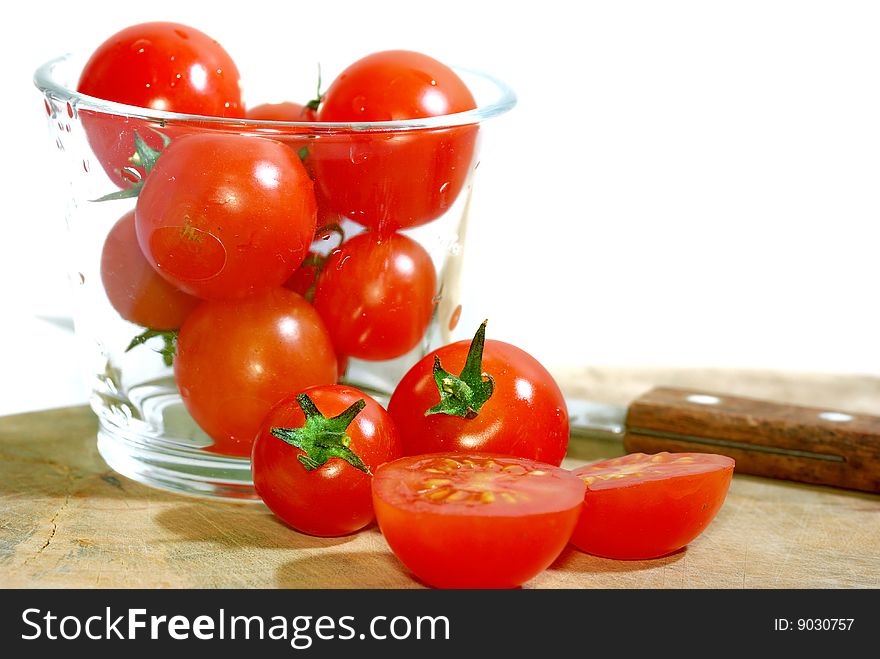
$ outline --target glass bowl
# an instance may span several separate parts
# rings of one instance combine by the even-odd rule
[[[271,274],[272,290],[244,285],[226,305],[234,308],[228,316],[257,317],[253,307],[263,296],[300,297],[324,326],[339,365],[332,376],[383,401],[410,366],[432,349],[451,341],[460,313],[460,276],[472,185],[487,122],[515,106],[515,94],[501,81],[477,71],[455,69],[477,100],[476,110],[415,120],[362,123],[285,122],[196,116],[134,107],[86,96],[74,90],[83,61],[66,55],[38,67],[33,81],[44,96],[42,106],[61,164],[59,186],[66,186],[76,344],[99,424],[97,439],[100,453],[113,470],[140,482],[180,493],[256,501],[250,470],[248,433],[275,402],[302,384],[296,365],[308,361],[309,354],[291,354],[282,363],[295,365],[278,373],[259,347],[242,340],[217,353],[212,365],[230,377],[195,375],[174,350],[192,350],[193,341],[178,341],[178,331],[194,321],[207,308],[217,287],[239,285],[238,260]],[[246,208],[238,235],[224,234],[199,220],[198,178],[212,169],[232,168],[228,160],[254,146],[296,154],[313,182],[317,226],[303,264],[292,273],[259,244],[260,222],[278,215],[283,194],[264,209],[231,193],[216,205]],[[193,160],[175,172],[163,168],[166,184],[147,193],[150,157],[162,168],[164,150],[200,140],[213,144],[220,136],[235,138],[237,146],[222,164]],[[240,427],[226,437],[200,409],[197,394],[211,399],[214,413],[237,414]],[[163,226],[148,236],[134,220],[152,216]],[[297,333],[303,326],[290,322],[276,331]],[[180,265],[196,249],[195,270]],[[144,194],[135,199],[128,191],[142,185]]]

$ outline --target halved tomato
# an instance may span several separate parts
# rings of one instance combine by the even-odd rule
[[[377,469],[372,484],[373,502],[378,525],[395,555],[419,578],[429,585],[444,588],[509,588],[521,585],[548,567],[566,546],[580,514],[584,491],[583,482],[567,470],[527,459],[491,454],[449,452],[409,456],[384,464]]]
[[[722,455],[699,453],[663,453],[651,454],[636,453],[599,462],[576,469],[573,473],[582,479],[586,487],[582,513],[570,542],[584,552],[612,559],[648,559],[663,556],[684,547],[704,531],[719,510],[726,496],[734,467],[734,460]]]

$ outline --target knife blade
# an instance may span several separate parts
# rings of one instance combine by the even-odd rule
[[[567,399],[572,439],[586,437],[622,441],[626,452],[706,452],[723,454],[736,459],[736,472],[876,493],[880,492],[880,417],[679,388],[656,387],[625,406],[575,399]]]

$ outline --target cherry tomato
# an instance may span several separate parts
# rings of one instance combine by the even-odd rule
[[[277,103],[266,103],[249,108],[246,112],[246,118],[250,119],[270,121],[305,122],[313,122],[317,120],[317,113],[315,109],[309,105],[305,105],[294,102],[286,101]]]
[[[174,362],[176,380],[184,403],[194,420],[216,443],[209,450],[230,455],[250,456],[252,444],[263,420],[271,407],[292,391],[300,391],[310,386],[336,382],[337,364],[332,345],[318,314],[300,295],[283,288],[279,288],[239,300],[204,301],[189,316],[179,331],[177,353]]]
[[[228,53],[211,37],[191,27],[171,22],[149,22],[128,27],[113,35],[96,49],[82,70],[77,91],[98,98],[145,108],[189,114],[229,117],[244,117],[238,69]],[[129,159],[134,153],[133,129],[142,128],[138,131],[153,149],[161,149],[161,139],[145,128],[144,122],[119,116],[85,113],[83,121],[90,145],[110,178],[120,186],[127,187],[132,180],[120,172],[131,165]]]
[[[368,525],[374,518],[370,485],[372,473],[380,464],[400,457],[400,443],[393,421],[377,402],[359,390],[341,385],[310,387],[303,392],[286,397],[269,412],[254,443],[252,457],[252,472],[256,491],[273,513],[298,531],[317,536],[337,536],[352,533]]]
[[[370,232],[359,234],[345,242],[329,255],[320,272],[315,289],[313,303],[327,326],[334,344],[340,353],[364,360],[384,360],[401,356],[415,347],[424,335],[433,313],[436,291],[436,275],[431,257],[421,245],[409,237],[396,233],[381,237]]]
[[[381,132],[346,134],[343,139],[328,138],[316,142],[307,159],[312,161],[317,183],[335,212],[367,227],[389,232],[426,223],[444,214],[459,195],[473,165],[477,127],[472,125],[437,129],[419,129],[391,135]],[[370,122],[424,118],[466,111],[476,107],[475,100],[465,84],[452,69],[428,56],[410,51],[395,50],[375,53],[352,64],[335,79],[324,95],[318,111],[318,119],[323,122]]]
[[[663,453],[651,455],[638,453],[599,462],[576,469],[573,473],[585,481],[586,491],[580,519],[572,537],[572,544],[587,553],[614,559],[649,559],[665,555],[684,547],[702,533],[716,515],[726,497],[734,466],[734,460],[726,456],[700,453]]]
[[[388,408],[400,431],[405,455],[444,451],[476,451],[506,454],[537,460],[559,466],[568,447],[569,423],[564,397],[554,379],[540,363],[524,351],[508,343],[485,339],[485,322],[472,342],[462,341],[439,348],[416,363],[399,382],[390,400]]]
[[[453,452],[406,457],[380,466],[375,473],[372,489],[377,522],[392,551],[416,576],[431,585],[444,588],[507,588],[519,586],[547,568],[566,546],[577,521],[584,490],[583,483],[567,470],[526,459],[500,455]]]
[[[141,189],[136,206],[136,224],[139,243],[146,257],[162,276],[182,290],[205,299],[240,297],[283,284],[303,261],[315,232],[316,204],[312,182],[296,154],[279,142],[258,137],[209,133],[187,135],[172,142],[162,154]]]
[[[171,330],[178,329],[192,310],[199,304],[200,300],[181,291],[159,276],[144,257],[136,239],[134,211],[130,211],[117,221],[106,237],[101,256],[101,278],[108,300],[123,319],[141,326],[158,330]]]

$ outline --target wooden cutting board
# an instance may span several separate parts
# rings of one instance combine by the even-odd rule
[[[262,504],[227,503],[179,496],[145,487],[108,470],[95,449],[96,422],[89,408],[79,407],[0,417],[0,587],[167,587],[422,588],[394,558],[375,526],[347,538],[321,539],[298,534],[276,520]],[[736,475],[723,508],[705,533],[684,550],[656,560],[623,562],[596,558],[568,548],[551,568],[527,584],[528,588],[880,588],[880,496]],[[579,369],[557,375],[566,392],[622,404],[655,385],[686,386],[807,405],[832,406],[854,412],[879,413],[880,379],[723,371],[625,371],[609,369]],[[571,445],[566,467],[622,453],[619,443],[583,440]]]

